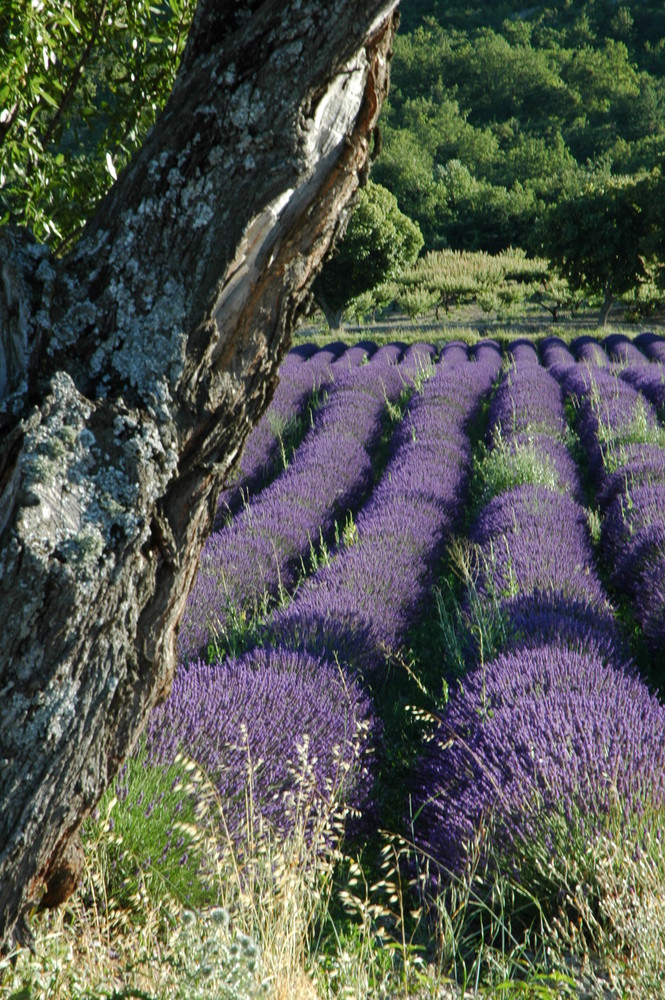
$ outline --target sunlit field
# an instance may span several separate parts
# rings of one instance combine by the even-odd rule
[[[22,947],[2,965],[2,996],[25,998],[604,996],[658,997],[665,974],[665,852],[661,841],[665,800],[665,711],[660,697],[665,661],[665,338],[653,334],[571,337],[430,339],[326,343],[301,337],[283,363],[275,398],[248,441],[236,476],[222,495],[179,635],[180,663],[171,695],[153,714],[134,752],[82,830],[86,874],[66,908],[32,916],[33,948]]]

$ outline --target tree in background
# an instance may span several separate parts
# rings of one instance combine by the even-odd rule
[[[547,212],[540,227],[540,242],[543,253],[567,280],[571,290],[601,300],[599,323],[604,326],[614,304],[621,297],[633,292],[641,286],[653,285],[660,269],[654,237],[654,217],[650,207],[655,191],[653,178],[637,180],[606,175],[598,178],[589,187],[560,201]]]
[[[313,286],[314,299],[324,314],[332,330],[340,327],[344,310],[353,299],[380,284],[398,276],[404,268],[415,261],[423,245],[423,238],[418,226],[400,211],[395,196],[382,186],[368,181],[367,185],[359,191],[356,204],[344,235],[335,254],[325,265]]]
[[[22,227],[0,229],[0,614],[4,626],[0,654],[0,947],[25,930],[25,916],[43,897],[56,904],[76,885],[75,832],[131,748],[150,709],[168,692],[175,666],[177,628],[223,483],[272,394],[278,366],[314,277],[338,230],[340,216],[367,170],[369,144],[386,90],[397,0],[338,0],[333,9],[319,0],[260,1],[199,0],[173,88],[162,114],[97,207],[80,236],[57,253]],[[45,131],[40,109],[50,79],[70,57],[36,35],[44,72],[29,105],[16,90],[5,93],[2,122],[7,140],[30,147],[10,185],[31,184],[54,150],[57,126]],[[57,6],[64,38],[81,10],[98,13],[85,29],[83,43],[51,112],[63,106],[78,65],[108,15],[121,20],[119,5],[61,2]],[[35,205],[24,218],[56,242],[72,232],[70,220],[52,227],[44,166],[45,210]],[[48,15],[56,5],[18,0],[1,24],[11,43],[22,16]],[[146,41],[137,37],[125,54],[128,67]],[[16,78],[27,89],[34,51]],[[99,66],[117,66],[117,52],[99,53]],[[20,194],[10,203],[20,215]]]

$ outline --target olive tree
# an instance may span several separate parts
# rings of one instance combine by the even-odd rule
[[[23,228],[6,228],[0,232],[0,609],[3,624],[0,673],[0,939],[6,945],[26,931],[24,916],[38,902],[56,903],[71,889],[76,870],[76,831],[133,745],[149,710],[168,692],[175,666],[177,628],[222,483],[237,459],[248,431],[267,405],[295,318],[307,299],[309,286],[335,236],[339,218],[366,168],[369,140],[386,90],[397,0],[245,0],[200,0],[169,100],[140,149],[99,204],[77,242],[58,255]]]
[[[324,314],[331,329],[339,329],[345,308],[354,298],[384,282],[397,277],[405,267],[415,261],[424,241],[418,225],[400,211],[395,196],[385,188],[370,181],[360,192],[346,231],[335,253],[325,266],[313,285],[314,298]]]

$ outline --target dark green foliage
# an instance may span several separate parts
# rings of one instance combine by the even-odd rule
[[[415,0],[402,5],[403,29],[412,32],[397,38],[390,102],[384,114],[384,151],[375,168],[375,179],[395,192],[401,208],[420,224],[427,248],[483,249],[494,253],[513,244],[535,252],[534,227],[549,207],[566,198],[600,171],[615,177],[650,172],[665,154],[665,15],[661,4],[580,0],[546,6],[509,2],[488,5]]]
[[[345,235],[334,257],[326,263],[313,288],[316,301],[323,310],[331,327],[339,326],[343,309],[355,297],[383,282],[397,276],[405,266],[414,262],[423,244],[423,238],[418,226],[400,211],[395,196],[380,185],[370,182],[361,190]]]
[[[100,198],[142,142],[170,93],[195,6],[195,0],[57,0],[47,3],[37,0],[2,0],[0,14],[0,221],[31,226],[38,238],[58,247],[75,238]]]
[[[662,248],[662,236],[652,210],[657,180],[649,177],[635,180],[604,175],[583,190],[561,201],[550,209],[541,228],[541,250],[567,279],[571,289],[602,298],[601,323],[605,322],[615,300],[639,287],[650,288],[655,295],[655,281],[662,278],[662,266],[656,255]]]

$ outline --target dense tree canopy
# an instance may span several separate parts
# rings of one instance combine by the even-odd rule
[[[403,6],[404,26],[413,30],[398,38],[390,101],[384,121],[384,151],[375,169],[375,179],[394,192],[403,211],[419,223],[428,248],[447,247],[498,251],[514,244],[533,250],[533,226],[550,206],[588,185],[588,178],[600,172],[620,176],[650,172],[665,156],[665,17],[661,4],[574,1],[561,5],[525,7],[517,2],[477,5],[409,0]]]
[[[323,310],[332,328],[338,327],[344,309],[351,300],[381,283],[397,276],[405,266],[414,263],[423,244],[423,238],[418,226],[399,210],[395,196],[378,184],[369,182],[360,192],[346,232],[336,253],[324,266],[313,287],[315,299]]]
[[[628,293],[655,292],[655,287],[662,279],[662,265],[660,261],[663,255],[662,220],[654,209],[660,202],[659,192],[662,186],[658,175],[635,180],[608,176],[597,179],[593,185],[561,201],[550,209],[541,227],[543,251],[567,279],[571,289],[603,299],[600,321],[604,324],[615,301]]]

